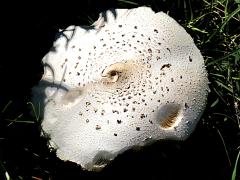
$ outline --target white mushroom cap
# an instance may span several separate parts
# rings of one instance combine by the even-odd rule
[[[66,29],[55,42],[54,46],[55,50],[48,53],[44,58],[45,70],[43,78],[39,85],[33,88],[33,99],[35,103],[41,101],[44,106],[42,127],[44,134],[49,134],[51,146],[56,149],[59,159],[72,161],[89,170],[100,169],[120,153],[135,146],[143,146],[153,141],[164,139],[184,140],[192,133],[204,110],[206,102],[208,89],[208,81],[203,58],[189,34],[173,19],[163,12],[156,13],[146,6],[134,9],[115,9],[116,15],[110,11],[103,13],[95,24],[96,28],[89,30],[76,26],[72,26]]]

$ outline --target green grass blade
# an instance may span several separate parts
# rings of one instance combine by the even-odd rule
[[[224,28],[231,18],[232,18],[237,14],[240,12],[240,7],[238,7],[238,8],[229,15],[228,15],[226,19],[220,27],[219,31],[222,32],[223,28]]]
[[[240,80],[240,77],[232,77],[233,80]]]
[[[229,163],[230,168],[231,166],[231,162],[227,148],[223,137],[218,129],[217,130],[217,131],[220,137],[224,147],[226,153],[227,159]]]
[[[219,77],[225,79],[225,76],[220,74],[210,73],[208,73],[212,76],[214,76]]]
[[[13,101],[9,101],[5,106],[2,111],[3,114],[9,106],[12,102]]]
[[[10,176],[6,169],[1,161],[0,162],[0,168],[3,169],[4,173],[5,171],[5,176],[6,180],[11,180]]]
[[[240,155],[240,149],[239,151],[235,162],[234,169],[232,175],[231,180],[236,180],[237,170],[238,162]]]
[[[235,97],[239,102],[240,102],[240,97]]]
[[[223,102],[224,104],[228,104],[227,103],[223,97],[221,93],[222,92],[219,92],[216,88],[212,88],[214,92],[218,95]]]
[[[15,123],[24,123],[31,124],[36,123],[34,121],[30,121],[16,120],[18,119],[13,120],[9,119],[5,119],[6,121],[10,121],[12,123],[10,124]]]
[[[38,112],[37,112],[35,107],[33,103],[31,102],[26,103],[29,104],[30,104],[33,111],[34,115],[36,119],[36,122],[39,122],[40,114],[40,108],[41,108],[39,103],[38,108]]]
[[[217,105],[219,101],[219,98],[217,98],[211,105],[210,107],[212,108],[213,107]]]
[[[238,55],[236,54],[240,53],[240,49],[239,48],[226,55],[218,59],[212,61],[208,63],[207,62],[207,66],[209,66],[213,64],[219,63],[221,61],[225,60],[234,55]]]
[[[222,31],[226,25],[229,21],[231,19],[240,12],[240,7],[239,7],[232,12],[232,13],[227,16],[225,20],[219,28],[211,34],[206,42],[206,43],[210,42],[215,35],[219,32],[223,32]]]
[[[212,113],[215,115],[224,116],[222,117],[227,118],[233,120],[234,122],[237,121],[233,118],[225,114],[221,113]]]
[[[233,93],[233,91],[232,87],[229,87],[225,85],[221,82],[219,81],[215,81],[217,84],[225,89],[230,92]]]

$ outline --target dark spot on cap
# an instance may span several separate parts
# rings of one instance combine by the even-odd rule
[[[114,136],[117,136],[117,133],[114,133]]]
[[[122,120],[117,120],[117,123],[120,124],[122,123]]]
[[[96,125],[96,130],[100,130],[101,128],[101,126],[100,125]]]
[[[169,48],[165,48],[169,51],[170,54],[171,52]]]
[[[140,127],[136,127],[136,130],[139,131],[140,131]]]
[[[92,104],[90,102],[86,102],[86,106],[88,106]]]
[[[115,113],[119,114],[119,111],[117,110],[112,110],[113,113]]]
[[[74,68],[76,69],[79,63],[80,62],[77,62]]]
[[[123,25],[119,25],[117,26],[121,28],[122,26]]]
[[[134,29],[137,29],[137,26],[134,26]]]
[[[153,30],[155,31],[153,32],[158,33],[158,30],[156,29]]]
[[[160,70],[163,70],[165,68],[170,68],[171,64],[164,64],[161,68]]]
[[[189,62],[192,62],[192,59],[190,55],[189,58]]]
[[[140,118],[142,119],[146,117],[146,115],[145,114],[141,114]]]

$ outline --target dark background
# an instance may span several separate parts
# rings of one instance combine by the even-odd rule
[[[1,23],[1,43],[0,70],[0,80],[1,84],[0,93],[0,112],[11,100],[10,104],[4,113],[0,113],[0,179],[5,179],[5,171],[6,169],[12,179],[87,179],[91,178],[118,179],[161,179],[165,180],[180,179],[199,179],[203,180],[211,179],[215,180],[226,179],[230,179],[233,167],[233,164],[230,166],[222,140],[215,126],[215,121],[210,121],[208,109],[192,135],[186,142],[159,142],[143,149],[139,150],[131,150],[119,156],[108,166],[101,173],[88,172],[81,169],[81,167],[73,163],[60,161],[56,156],[54,152],[50,152],[47,146],[47,140],[39,136],[40,132],[39,126],[39,122],[31,123],[10,123],[9,119],[14,119],[22,114],[19,119],[30,122],[35,120],[30,114],[30,106],[26,103],[31,101],[31,88],[38,83],[41,78],[43,71],[41,60],[51,47],[59,28],[63,29],[72,24],[79,25],[90,25],[91,19],[96,20],[100,12],[111,8],[127,8],[136,7],[142,5],[149,5],[156,11],[162,11],[167,12],[179,22],[183,24],[189,14],[184,7],[185,5],[179,1],[133,1],[139,4],[135,5],[115,0],[109,1],[105,0],[97,1],[87,1],[82,1],[77,4],[63,3],[61,9],[57,7],[50,9],[48,4],[40,3],[32,7],[28,4],[19,6],[15,4],[16,10],[9,5],[5,7],[10,10],[3,13]],[[230,124],[228,126],[221,129],[226,134],[225,138],[228,146],[234,153],[230,154],[230,159],[234,162],[237,154],[234,150],[239,142],[239,133],[236,137],[237,130]],[[194,1],[191,6],[197,10],[201,5],[203,1]],[[55,9],[54,13],[47,14],[47,11]],[[208,44],[204,49],[211,48],[211,44]],[[210,94],[209,99],[213,98],[214,94]]]

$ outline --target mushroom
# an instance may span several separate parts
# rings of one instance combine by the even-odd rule
[[[163,12],[156,13],[146,6],[133,9],[115,9],[115,17],[111,10],[101,14],[93,29],[87,30],[78,26],[71,26],[60,33],[59,37],[54,44],[54,48],[43,59],[45,69],[42,79],[37,86],[33,88],[33,103],[42,105],[42,134],[50,138],[49,143],[52,148],[56,149],[57,156],[64,161],[71,161],[81,165],[86,170],[100,170],[118,155],[135,146],[143,146],[162,139],[171,140],[184,140],[189,137],[195,128],[205,108],[208,91],[208,80],[203,58],[189,34],[173,19]]]

